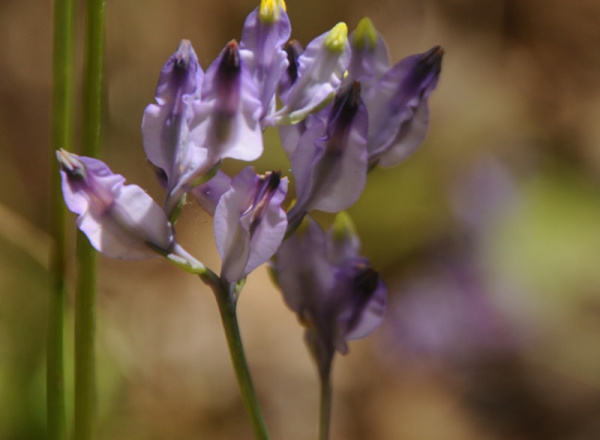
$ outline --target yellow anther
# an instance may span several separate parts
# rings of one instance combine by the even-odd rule
[[[347,41],[348,31],[347,25],[343,22],[340,22],[333,27],[327,35],[324,41],[324,46],[330,50],[333,51],[339,52],[343,51]]]
[[[284,0],[262,0],[259,9],[259,17],[262,22],[268,24],[273,23],[278,21],[281,13],[281,9],[286,12],[286,5]]]
[[[377,40],[377,31],[374,26],[372,22],[368,17],[364,17],[357,25],[353,35],[352,43],[355,48],[362,49],[369,49],[371,50],[375,48]]]

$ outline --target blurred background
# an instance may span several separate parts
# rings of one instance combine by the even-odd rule
[[[400,0],[288,0],[294,38],[305,44],[343,19],[352,29],[363,16],[369,16],[387,41],[392,62],[440,43],[445,50],[441,82],[431,98],[431,130],[422,148],[399,167],[371,172],[367,189],[351,211],[361,237],[364,253],[382,274],[390,289],[389,310],[384,325],[367,339],[350,344],[350,354],[335,361],[332,439],[433,440],[594,440],[600,438],[600,47],[600,2],[590,0]],[[196,279],[162,261],[122,262],[100,258],[98,305],[98,439],[250,439],[251,431],[242,409],[212,293]],[[49,136],[51,37],[51,3],[34,0],[1,0],[0,5],[0,359],[0,439],[43,439],[45,435],[45,340],[48,286]],[[108,1],[106,5],[106,103],[103,157],[110,167],[160,200],[161,191],[145,161],[139,128],[144,107],[151,102],[161,66],[183,38],[190,39],[205,69],[231,37],[239,39],[244,18],[256,5],[253,0]],[[302,340],[302,330],[261,268],[250,276],[239,305],[242,332],[260,398],[274,439],[301,440],[316,438],[318,387],[316,377]],[[219,264],[211,232],[211,218],[190,202],[178,226],[178,237],[185,247],[216,270]],[[255,165],[258,170],[288,169],[275,132],[267,132],[267,154]],[[72,374],[72,298],[67,318],[68,375]],[[74,215],[69,215],[69,239],[75,236]],[[239,170],[243,164],[226,163],[227,171]],[[81,74],[81,41],[76,66]],[[83,13],[77,12],[80,35]]]

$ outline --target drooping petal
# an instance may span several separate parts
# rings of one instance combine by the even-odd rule
[[[271,258],[278,248],[285,234],[287,223],[286,213],[281,207],[287,192],[287,179],[281,179],[278,173],[270,173],[264,176],[257,176],[250,166],[232,179],[231,188],[220,199],[215,211],[214,226],[216,244],[223,262],[221,272],[222,277],[231,282],[235,282],[245,277],[253,270]]]
[[[262,107],[261,120],[275,111],[275,93],[281,77],[288,67],[287,54],[283,47],[290,37],[291,31],[291,25],[285,9],[285,3],[281,0],[262,0],[260,7],[251,12],[246,19],[242,33],[242,38],[240,42],[240,56],[248,68],[258,87],[258,92]]]
[[[393,166],[410,154],[422,141],[425,137],[428,125],[428,113],[427,100],[437,84],[440,75],[443,50],[437,46],[425,53],[408,57],[401,61],[384,75],[381,80],[365,93],[364,97],[369,113],[369,162],[371,166],[378,163],[384,166]]]
[[[284,106],[269,119],[269,124],[294,124],[304,119],[308,114],[317,110],[322,107],[332,98],[339,87],[350,60],[350,47],[347,37],[347,26],[343,23],[339,23],[327,33],[321,35],[310,42],[306,49],[298,58],[297,79],[289,89],[279,94]]]
[[[61,168],[62,186],[65,201],[69,209],[79,215],[77,222],[80,229],[85,233],[93,247],[108,257],[135,260],[151,258],[157,255],[151,246],[166,252],[170,250],[174,242],[173,229],[162,209],[137,185],[124,185],[125,180],[122,176],[115,174],[102,162],[96,159],[80,156],[61,150],[56,153]]]

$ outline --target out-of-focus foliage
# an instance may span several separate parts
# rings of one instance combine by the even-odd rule
[[[339,357],[334,369],[333,439],[596,439],[600,437],[600,272],[596,269],[600,247],[600,62],[600,3],[582,0],[457,0],[287,1],[294,36],[304,44],[342,19],[352,28],[367,14],[388,42],[392,62],[440,43],[446,51],[440,83],[432,97],[430,133],[424,145],[400,167],[371,172],[365,193],[351,210],[366,254],[380,271],[393,293],[386,324],[367,340],[351,344],[349,357]],[[199,280],[159,261],[128,263],[101,259],[98,328],[99,376],[98,439],[120,439],[249,438],[250,431],[242,409],[213,298]],[[40,439],[45,435],[44,378],[48,229],[50,54],[50,3],[37,0],[3,0],[0,4],[0,176],[0,439]],[[182,38],[190,38],[205,69],[231,37],[239,38],[242,23],[255,1],[107,1],[105,161],[158,199],[161,193],[142,151],[140,126],[143,109],[152,99],[160,68]],[[300,327],[262,270],[251,276],[239,304],[243,337],[273,438],[296,440],[315,438],[317,386],[314,368],[306,354]],[[219,268],[209,217],[191,204],[178,224],[178,239],[210,266]],[[483,160],[491,160],[504,172],[511,189],[506,199],[467,190],[456,197]],[[257,165],[259,172],[276,167],[289,174],[274,131],[267,132],[266,154]],[[461,212],[488,213],[482,223],[466,221]],[[68,347],[73,336],[67,327]]]

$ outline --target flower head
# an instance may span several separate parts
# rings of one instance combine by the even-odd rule
[[[364,337],[372,331],[381,323],[386,304],[386,289],[377,272],[372,269],[366,259],[358,255],[358,242],[352,228],[348,228],[349,220],[344,214],[338,214],[343,217],[338,219],[329,233],[325,233],[318,224],[308,217],[300,228],[283,243],[273,259],[272,268],[275,281],[282,292],[287,305],[298,315],[298,319],[306,329],[305,338],[322,374],[327,372],[336,351],[347,354],[347,341]]]
[[[214,230],[217,247],[222,259],[221,277],[230,282],[239,281],[260,265],[268,261],[278,248],[284,236],[287,226],[286,214],[281,205],[287,193],[287,178],[281,178],[279,173],[271,172],[263,176],[256,175],[251,167],[247,167],[231,180],[231,188],[220,197],[214,216]]]
[[[69,209],[79,215],[77,222],[79,229],[85,233],[93,247],[108,257],[135,260],[151,258],[157,255],[154,249],[169,252],[174,244],[174,235],[172,227],[162,209],[137,185],[124,185],[125,180],[121,175],[115,174],[102,162],[96,159],[76,155],[60,149],[56,154],[60,166],[64,199]]]

